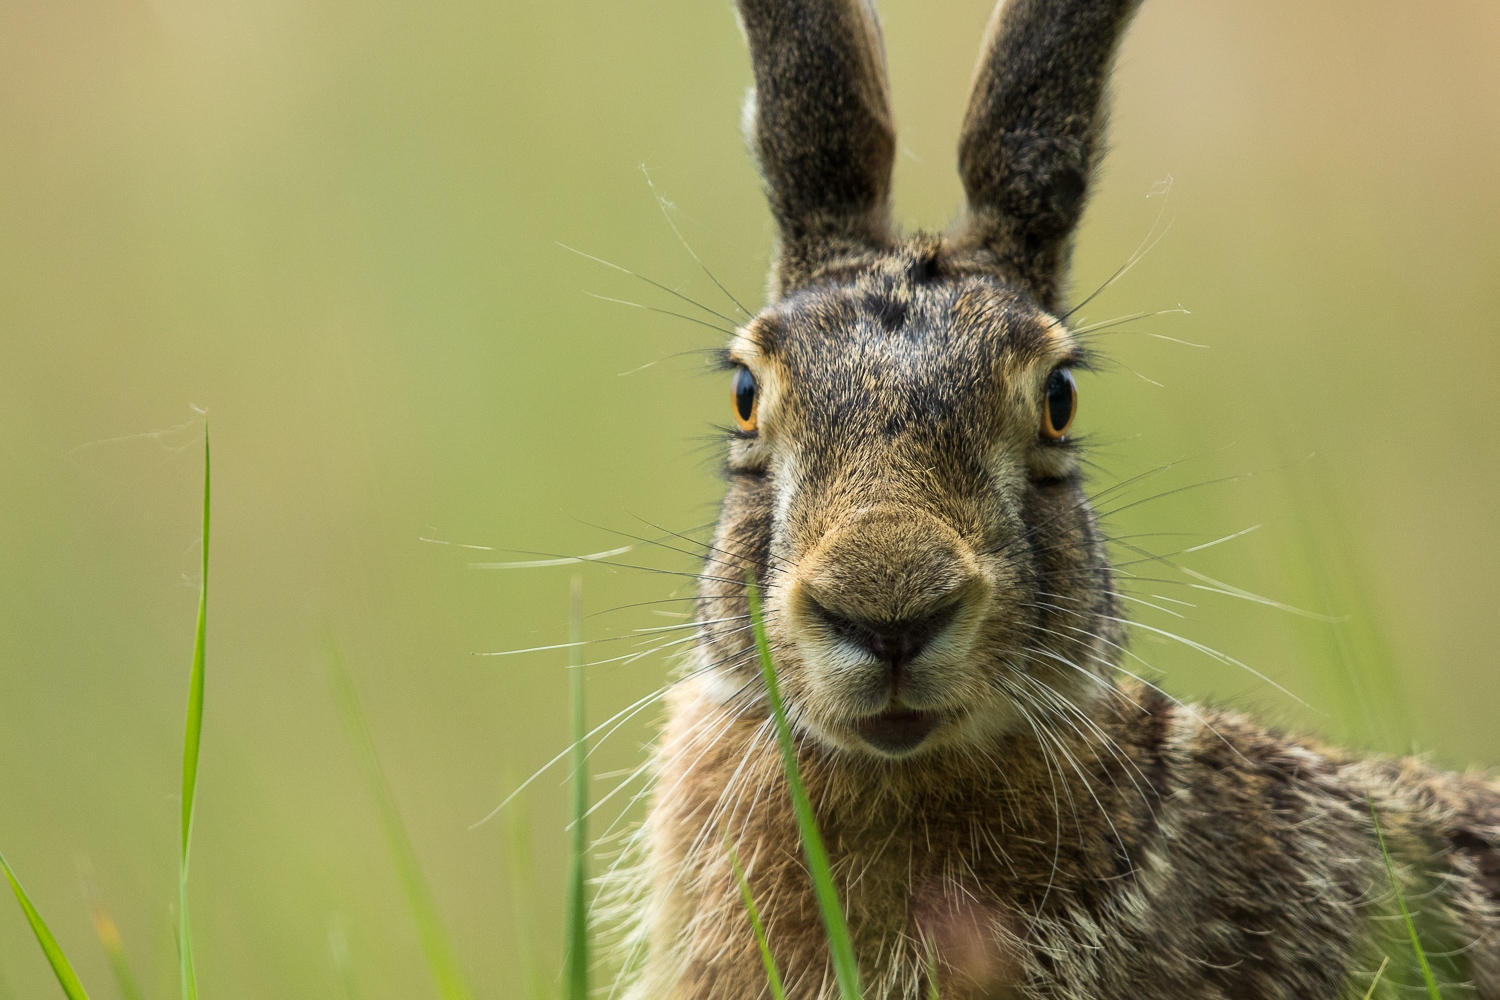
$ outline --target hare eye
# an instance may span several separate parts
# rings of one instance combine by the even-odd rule
[[[732,385],[732,396],[737,425],[745,433],[755,432],[757,428],[757,393],[758,387],[755,379],[748,369],[741,367],[736,370]]]
[[[1075,382],[1068,370],[1060,368],[1053,371],[1046,384],[1042,427],[1043,435],[1048,439],[1057,441],[1064,439],[1077,410],[1077,394]]]

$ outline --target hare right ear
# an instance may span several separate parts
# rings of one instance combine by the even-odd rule
[[[747,138],[756,152],[780,238],[771,289],[773,299],[810,281],[821,266],[839,257],[888,242],[887,204],[895,142],[888,102],[883,47],[877,18],[869,0],[738,0],[739,17],[751,51],[755,82],[745,110]]]
[[[989,250],[999,271],[1029,290],[1043,307],[1056,312],[1066,275],[1072,235],[1080,218],[1103,129],[1105,88],[1118,42],[1141,0],[1000,0],[987,30],[960,139],[958,164],[968,199],[968,221],[959,241]]]

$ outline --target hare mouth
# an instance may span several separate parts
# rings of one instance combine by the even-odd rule
[[[892,708],[880,714],[859,719],[854,722],[854,729],[864,741],[878,750],[891,755],[902,755],[912,752],[922,744],[938,725],[941,720],[939,714],[902,708]]]

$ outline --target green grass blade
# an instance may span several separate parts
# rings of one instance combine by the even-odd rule
[[[71,1000],[88,1000],[88,996],[57,941],[32,903],[4,856],[0,853],[0,864],[25,915],[66,996]]]
[[[392,858],[414,920],[426,958],[444,1000],[470,1000],[472,995],[460,971],[394,796],[382,769],[351,677],[332,636],[326,638],[325,659],[342,718],[356,757],[374,799]]]
[[[575,574],[571,583],[569,624],[571,725],[573,738],[572,857],[567,902],[564,990],[568,1000],[586,1000],[589,992],[589,944],[586,890],[587,886],[587,866],[588,754],[582,645],[582,579]]]
[[[143,1000],[143,996],[130,966],[118,928],[111,915],[102,903],[96,902],[91,910],[96,934],[108,958],[123,1000]]]
[[[857,962],[826,852],[808,796],[800,776],[795,747],[778,686],[766,635],[758,591],[753,581],[747,581],[747,594],[762,674],[775,724],[786,776],[801,839],[828,937],[831,956],[842,1000],[859,1000],[861,992]]]
[[[208,429],[205,422],[204,435],[204,483],[202,523],[200,596],[191,669],[183,754],[181,804],[181,845],[179,875],[178,936],[182,1000],[197,1000],[198,993],[190,932],[187,887],[203,716],[206,652],[206,619],[210,542],[210,508],[211,488],[210,455]]]
[[[330,925],[328,931],[330,957],[340,988],[343,1000],[358,1000],[359,992],[355,972],[351,958],[347,933],[341,921]]]
[[[518,963],[522,968],[525,985],[524,995],[534,1000],[544,1000],[548,995],[540,969],[531,928],[534,910],[534,867],[529,810],[525,793],[515,796],[506,813],[506,858],[509,877],[515,944]],[[514,788],[517,784],[508,767],[504,781],[505,787]]]
[[[1395,898],[1431,1000],[1442,1000],[1442,996],[1423,947],[1416,926],[1406,902],[1385,842],[1378,814],[1372,798],[1366,797],[1377,837],[1378,844]]]
[[[732,843],[726,838],[726,847],[733,872],[737,881],[740,893],[745,906],[759,950],[773,1000],[785,1000],[786,996],[781,978],[769,945],[762,921],[746,878]]]

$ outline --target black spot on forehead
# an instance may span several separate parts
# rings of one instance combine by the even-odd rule
[[[920,262],[898,272],[870,268],[801,290],[756,319],[756,339],[767,353],[783,356],[788,363],[819,361],[838,364],[851,358],[888,356],[894,350],[947,367],[963,359],[992,365],[1006,357],[1021,365],[1050,356],[1049,318],[1010,287],[990,277],[970,275],[913,280],[913,270],[923,271]]]
[[[967,275],[933,278],[924,264],[914,269],[930,280],[913,282],[913,264],[901,261],[899,266],[866,268],[803,290],[776,306],[756,338],[778,359],[790,383],[784,390],[829,442],[853,435],[875,435],[888,439],[903,437],[936,445],[940,436],[952,444],[952,435],[988,437],[999,414],[998,397],[1003,390],[1003,372],[1050,354],[1045,316],[993,277]]]

